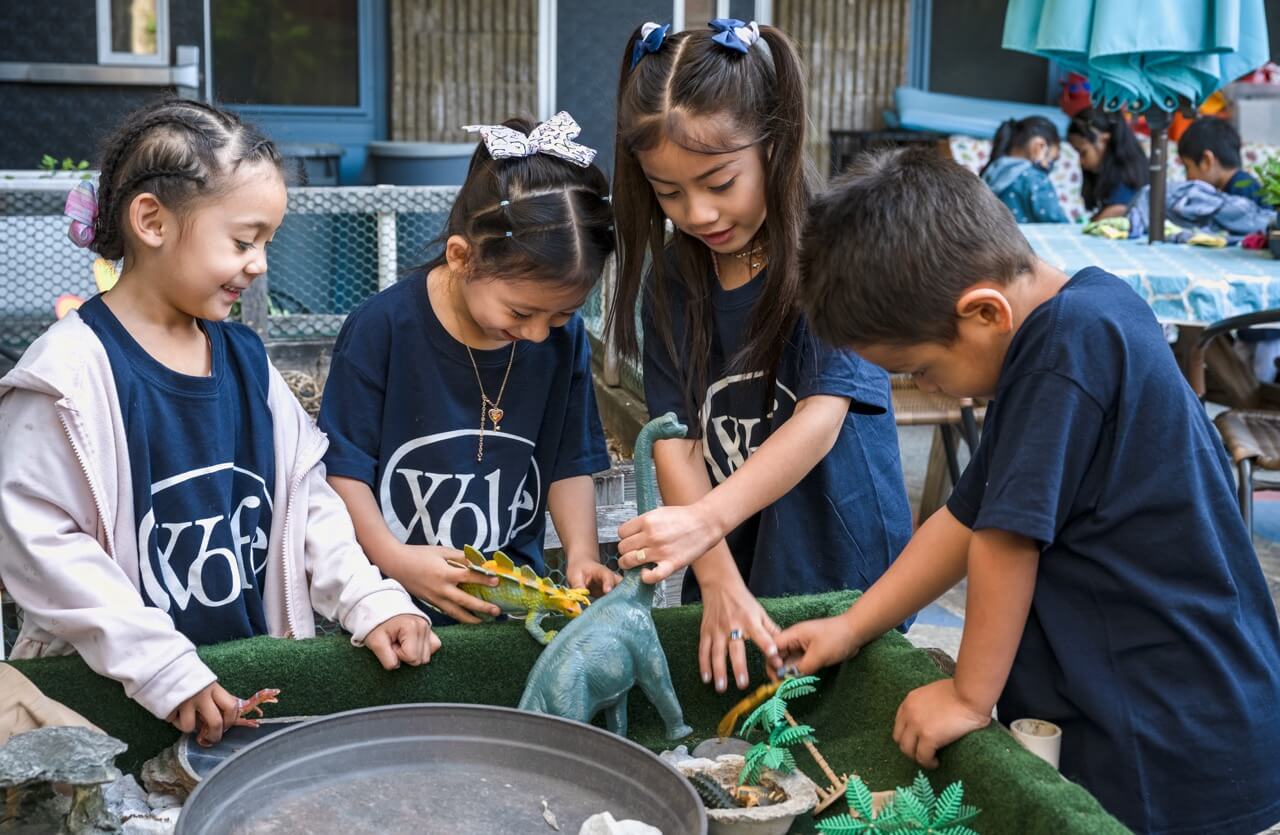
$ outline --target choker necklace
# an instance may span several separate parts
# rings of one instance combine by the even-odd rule
[[[747,247],[740,251],[732,254],[734,258],[748,262],[749,271],[753,274],[766,266],[768,260],[764,242],[758,239],[753,239]]]
[[[470,346],[466,346],[469,357],[473,366],[481,396],[481,409],[479,439],[476,460],[481,461],[483,457],[483,449],[486,418],[491,422],[494,432],[500,431],[500,423],[504,416],[505,412],[499,405],[503,397],[513,364],[516,345],[513,341],[506,371],[495,399],[490,399],[485,391],[475,359]]]

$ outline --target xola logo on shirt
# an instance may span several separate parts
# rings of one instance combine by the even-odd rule
[[[484,432],[484,461],[475,462],[479,430],[453,430],[414,439],[401,445],[389,459],[383,473],[378,493],[379,503],[391,532],[401,541],[457,548],[469,543],[486,552],[503,548],[538,518],[541,493],[541,473],[532,455],[534,442],[507,432]],[[440,472],[440,462],[468,462],[477,468],[469,473]]]
[[[151,506],[138,528],[141,579],[144,591],[151,604],[168,613],[172,604],[185,612],[193,598],[204,607],[214,608],[234,603],[255,577],[260,589],[264,578],[268,537],[260,523],[264,514],[271,514],[271,497],[264,479],[229,462],[193,470],[156,482],[151,487]],[[233,512],[198,518],[200,509],[223,507],[230,479]]]
[[[704,456],[715,484],[720,484],[736,471],[759,446],[767,435],[771,421],[782,400],[786,401],[784,408],[794,407],[796,400],[794,393],[780,382],[776,383],[774,397],[769,411],[762,417],[755,411],[751,417],[735,417],[732,412],[753,406],[758,409],[758,387],[749,385],[749,381],[763,378],[763,371],[725,376],[709,386],[699,416],[702,429]]]

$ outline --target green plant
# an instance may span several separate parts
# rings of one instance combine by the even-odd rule
[[[1261,197],[1268,205],[1280,207],[1280,158],[1270,158],[1257,172],[1261,185]]]
[[[815,693],[816,675],[785,679],[779,686],[774,695],[754,710],[743,723],[741,732],[746,738],[759,727],[767,737],[747,751],[743,768],[737,784],[755,783],[765,769],[791,773],[796,767],[794,756],[789,749],[797,744],[814,743],[813,729],[807,725],[793,724],[787,720],[787,700]]]
[[[910,788],[897,787],[893,798],[882,807],[878,814],[874,814],[872,792],[858,776],[851,778],[845,793],[852,814],[838,815],[816,823],[821,835],[861,835],[865,833],[882,833],[925,832],[937,835],[978,835],[968,824],[981,812],[978,808],[963,804],[963,784],[959,781],[951,784],[936,797],[929,780],[919,771]]]
[[[87,172],[90,163],[86,160],[81,160],[77,163],[70,157],[63,158],[60,163],[57,158],[45,153],[41,159],[39,169],[46,172],[51,177],[61,172],[81,172],[81,179],[90,179],[92,175]]]

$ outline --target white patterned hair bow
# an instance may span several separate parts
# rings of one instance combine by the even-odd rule
[[[519,131],[502,125],[465,125],[462,129],[468,132],[479,132],[492,158],[497,159],[520,158],[542,153],[563,159],[584,168],[590,165],[596,154],[596,150],[572,141],[581,133],[581,128],[567,112],[561,111],[533,129],[527,136]]]

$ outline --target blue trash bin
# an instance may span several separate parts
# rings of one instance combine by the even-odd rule
[[[373,163],[375,182],[379,184],[408,186],[431,185],[461,185],[465,179],[470,159],[476,147],[475,143],[376,141],[368,144],[368,154]]]

